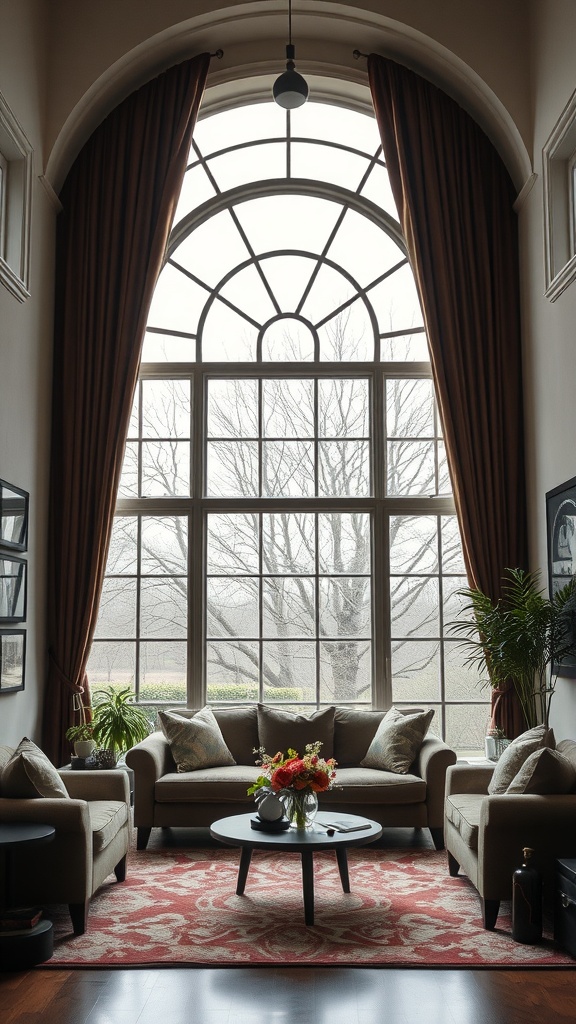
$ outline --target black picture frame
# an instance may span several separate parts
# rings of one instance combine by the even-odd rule
[[[546,512],[548,555],[548,581],[550,598],[576,575],[576,476],[546,493]],[[576,679],[576,657],[563,659],[561,666],[554,665],[553,669],[563,676]]]
[[[14,557],[0,552],[0,624],[16,623],[26,620],[27,590],[27,562],[23,559]]]
[[[26,631],[22,629],[16,630],[8,630],[0,629],[0,696],[6,694],[24,690],[25,682],[26,638]]]
[[[14,550],[26,551],[28,542],[28,522],[29,496],[28,492],[0,478],[0,546]]]

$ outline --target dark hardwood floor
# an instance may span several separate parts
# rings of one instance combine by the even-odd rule
[[[385,1024],[573,1024],[576,1019],[575,971],[569,970],[452,970],[328,968],[197,968],[78,970],[36,968],[25,973],[0,975],[0,1019],[3,1024]]]
[[[0,973],[0,1024],[574,1024],[576,1020],[576,963],[574,969],[473,970],[401,968],[207,968],[73,969],[36,968],[20,973]],[[194,830],[179,829],[153,832],[152,844],[191,845],[211,841]],[[387,830],[381,842],[391,846],[431,845],[427,831]]]

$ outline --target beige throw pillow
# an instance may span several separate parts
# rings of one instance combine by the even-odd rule
[[[59,774],[43,751],[32,741],[24,737],[3,769],[1,779],[1,789],[3,796],[13,798],[70,798]]]
[[[507,789],[507,794],[517,794],[530,793],[543,795],[552,794],[566,794],[576,789],[576,769],[570,760],[556,750],[545,747],[531,753]]]
[[[528,730],[512,741],[502,754],[496,765],[488,787],[488,794],[493,795],[505,793],[529,756],[537,750],[546,747],[555,748],[554,731],[541,725]]]
[[[236,763],[223,738],[222,733],[211,709],[206,706],[189,719],[169,711],[159,711],[158,715],[162,730],[170,746],[172,755],[177,767],[178,772],[194,771],[202,768],[230,766]]]
[[[405,714],[393,707],[386,713],[380,724],[364,758],[360,763],[362,767],[389,771],[402,774],[408,773],[420,750],[434,714],[434,709]]]

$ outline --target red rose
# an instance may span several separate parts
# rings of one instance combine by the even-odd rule
[[[274,770],[271,779],[271,785],[274,791],[278,791],[287,787],[291,784],[293,776],[291,770],[285,766],[281,766]]]
[[[317,770],[314,774],[310,784],[313,790],[319,792],[325,791],[329,788],[330,780],[328,776],[323,771]]]

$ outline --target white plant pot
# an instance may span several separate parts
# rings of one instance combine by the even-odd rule
[[[95,748],[95,742],[92,738],[87,740],[78,740],[74,742],[74,752],[77,757],[85,759],[89,757]]]
[[[511,741],[503,737],[485,736],[485,755],[487,759],[493,762],[497,762],[504,751]]]

